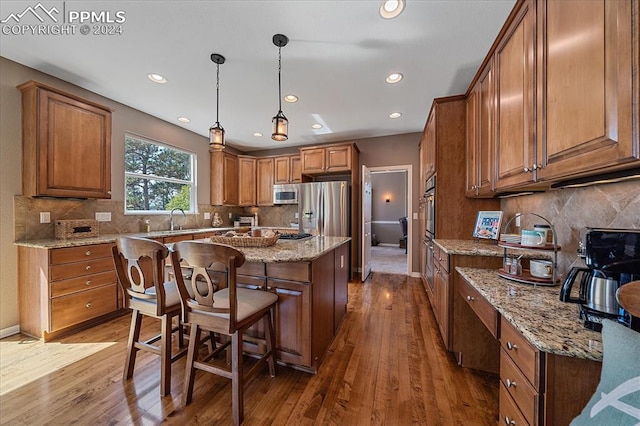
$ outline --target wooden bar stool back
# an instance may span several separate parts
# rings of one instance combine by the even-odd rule
[[[616,293],[616,298],[620,306],[626,310],[630,314],[635,317],[632,321],[632,328],[640,332],[640,280],[629,282],[621,286]]]
[[[275,377],[275,336],[273,328],[273,311],[278,299],[277,295],[268,291],[236,288],[236,269],[244,264],[245,258],[242,253],[233,247],[226,245],[192,241],[175,242],[172,257],[172,262],[183,309],[183,321],[190,324],[190,334],[182,402],[186,407],[192,400],[195,373],[197,369],[231,379],[232,383],[232,415],[234,424],[239,425],[243,420],[243,385],[267,363],[271,377]],[[265,352],[249,371],[243,372],[243,332],[262,319],[265,335]],[[202,330],[231,337],[225,343],[203,358],[199,360],[199,350],[200,338]],[[209,362],[221,351],[231,344],[231,365],[229,369],[226,364]],[[191,267],[191,275],[187,280],[181,272]],[[221,287],[215,292],[216,286],[212,281],[213,275]]]
[[[186,353],[186,349],[180,317],[181,309],[180,299],[175,282],[164,282],[164,263],[169,254],[167,247],[157,241],[133,237],[121,237],[116,239],[116,244],[112,250],[117,275],[124,294],[126,307],[132,309],[132,316],[127,348],[127,356],[123,375],[125,381],[133,376],[137,352],[142,350],[161,356],[160,391],[162,396],[170,395],[171,386],[171,363]],[[140,341],[140,335],[143,315],[161,320],[161,330],[159,335],[145,341]],[[172,334],[177,331],[179,336],[179,350],[172,356]],[[177,327],[173,326],[173,317],[177,318]],[[160,345],[154,345],[158,340]]]

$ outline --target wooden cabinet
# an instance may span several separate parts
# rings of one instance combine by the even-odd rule
[[[496,84],[495,82],[496,100],[495,106],[496,130],[494,141],[495,188],[499,191],[525,185],[534,181],[535,146],[534,129],[535,118],[534,103],[535,94],[534,89],[534,22],[535,8],[532,0],[526,0],[522,4],[517,14],[507,29],[495,52]]]
[[[358,151],[355,144],[343,144],[339,145],[333,145],[318,147],[300,148],[301,170],[301,174],[312,174],[346,172],[352,171],[353,167],[359,167],[358,162]]]
[[[348,297],[349,267],[349,247],[347,243],[335,249],[334,254],[335,275],[334,278],[334,333],[335,335],[346,314],[347,309]]]
[[[275,169],[274,176],[274,184],[299,183],[302,181],[301,174],[301,162],[300,155],[288,155],[284,156],[280,156],[274,157],[274,165]]]
[[[492,166],[495,126],[495,96],[493,62],[489,61],[485,66],[469,95],[466,102],[466,154],[467,178],[466,195],[472,197],[494,196],[493,188]]]
[[[421,167],[423,170],[425,181],[431,177],[436,172],[436,122],[437,108],[432,108],[429,114],[420,143],[422,148],[423,146],[422,157],[423,163]]]
[[[57,336],[109,318],[116,313],[120,305],[118,298],[117,279],[111,253],[111,243],[54,249],[47,249],[19,246],[18,254],[19,307],[21,332],[47,341]]]
[[[256,206],[256,157],[246,156],[238,156],[238,206]]]
[[[274,173],[274,158],[268,157],[270,158],[259,158],[256,162],[256,179],[257,183],[256,200],[258,206],[269,206],[273,205],[273,195]]]
[[[91,198],[111,198],[111,112],[108,108],[40,83],[30,81],[17,87],[22,91],[23,103],[23,178],[22,192],[24,196],[37,196]]]
[[[223,151],[217,150],[210,152],[210,201],[211,205],[229,205],[233,206],[238,205],[238,159],[236,155]]]
[[[639,6],[637,1],[584,0],[568,2],[550,1],[538,1],[537,15],[538,31],[537,47],[538,99],[538,114],[537,127],[539,150],[537,157],[537,179],[552,180],[633,166],[640,157],[638,95]]]
[[[435,302],[434,307],[434,311],[443,341],[448,350],[450,348],[450,336],[449,329],[451,309],[449,307],[450,293],[449,256],[436,245],[434,248],[434,290],[433,290]]]

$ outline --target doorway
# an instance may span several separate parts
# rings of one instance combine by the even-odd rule
[[[371,175],[371,216],[370,220],[372,244],[368,248],[370,252],[369,260],[372,272],[402,274],[411,275],[412,268],[411,225],[412,210],[411,165],[401,165],[399,166],[373,167],[368,169]],[[400,218],[407,218],[406,225],[406,240]],[[370,202],[363,198],[363,202]]]

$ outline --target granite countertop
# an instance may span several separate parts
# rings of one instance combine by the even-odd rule
[[[598,361],[602,361],[602,337],[600,333],[585,328],[578,312],[578,305],[561,302],[559,298],[560,288],[528,285],[515,282],[499,277],[496,270],[456,267],[456,271],[483,296],[488,300],[501,315],[523,334],[526,339],[539,350],[549,353]]]
[[[463,240],[441,239],[435,239],[434,242],[441,250],[450,255],[482,256],[501,257],[504,255],[504,248],[499,246],[494,241],[482,240]],[[508,249],[511,254],[517,253],[522,254],[524,258],[546,258],[551,259],[553,252],[549,251],[526,249],[515,249],[510,247]]]
[[[300,240],[277,240],[274,245],[267,247],[237,247],[245,256],[247,261],[269,263],[311,261],[351,240],[350,237],[316,237]],[[122,236],[153,238],[192,234],[209,234],[220,231],[231,230],[235,228],[202,228],[198,229],[189,229],[170,231],[157,231],[146,233],[118,234],[112,234],[80,239],[52,239],[15,241],[15,245],[28,247],[49,249],[84,246],[93,244],[114,243],[116,238]],[[278,226],[271,229],[284,229]]]

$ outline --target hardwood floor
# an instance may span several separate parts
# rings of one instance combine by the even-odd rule
[[[316,376],[279,365],[276,377],[270,379],[266,369],[245,387],[245,425],[361,424],[390,425],[495,425],[498,419],[498,377],[457,367],[453,356],[444,350],[432,312],[419,280],[401,275],[375,273],[364,283],[350,283],[348,313]],[[129,321],[128,315],[105,324],[47,344],[19,335],[0,340],[0,424],[110,424],[231,424],[231,382],[199,371],[196,379],[192,404],[185,408],[180,405],[185,363],[184,357],[174,363],[172,371],[172,395],[164,398],[159,395],[159,358],[146,353],[139,354],[133,378],[123,383],[122,377]],[[146,335],[154,334],[159,324],[145,318],[143,326]]]

